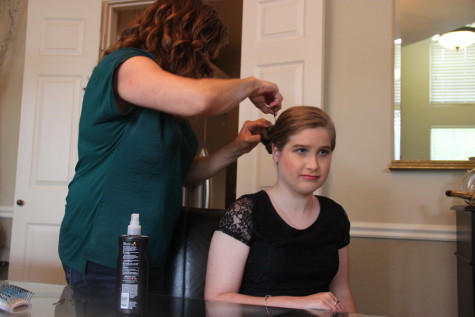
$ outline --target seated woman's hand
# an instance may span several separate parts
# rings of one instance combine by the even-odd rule
[[[311,309],[325,310],[329,311],[338,312],[345,312],[346,310],[343,304],[330,292],[321,292],[323,293],[318,293],[298,298],[298,305],[304,308]]]

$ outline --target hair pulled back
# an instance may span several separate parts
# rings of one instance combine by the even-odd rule
[[[333,122],[329,116],[320,108],[309,106],[297,106],[289,108],[280,114],[274,126],[267,128],[262,135],[261,140],[270,155],[272,152],[272,145],[275,145],[280,151],[285,146],[291,136],[305,129],[322,127],[328,131],[331,143],[331,150],[333,151],[336,145],[336,131]]]
[[[104,52],[105,56],[120,48],[129,47],[139,48],[152,54],[157,60],[160,67],[169,72],[182,76],[196,78],[210,77],[213,73],[211,63],[218,55],[222,47],[228,43],[228,29],[218,15],[215,9],[201,0],[157,0],[131,22],[121,34],[120,39]]]

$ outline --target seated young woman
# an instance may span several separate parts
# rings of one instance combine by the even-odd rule
[[[325,182],[329,174],[333,150],[335,146],[336,134],[333,122],[327,114],[319,108],[307,106],[290,107],[278,117],[275,125],[262,134],[262,140],[276,165],[277,181],[272,187],[255,193],[242,196],[229,207],[213,236],[209,253],[205,291],[205,299],[268,306],[323,310],[341,312],[352,312],[356,310],[350,287],[349,276],[349,262],[350,222],[344,209],[336,202],[326,197],[314,194]]]

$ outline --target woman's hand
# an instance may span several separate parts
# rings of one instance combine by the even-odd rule
[[[310,310],[309,309],[323,310],[334,312],[347,312],[346,308],[335,296],[332,292],[323,292],[305,296],[269,296],[265,302],[268,306],[285,307]]]
[[[271,82],[259,80],[259,86],[257,90],[254,94],[250,95],[249,98],[254,105],[258,108],[264,113],[269,114],[276,115],[282,106],[283,97],[280,93],[277,85]]]
[[[271,125],[272,123],[262,118],[254,121],[245,121],[237,137],[229,144],[208,156],[204,157],[196,157],[193,162],[189,170],[183,186],[191,186],[199,183],[214,175],[222,169],[234,162],[242,155],[250,151],[260,142],[261,138],[260,134],[263,129]]]
[[[233,142],[233,143],[237,150],[237,152],[240,155],[250,152],[261,140],[261,134],[264,129],[272,125],[272,122],[262,118],[254,121],[245,121],[239,133]]]
[[[333,293],[329,292],[321,292],[323,293],[318,293],[307,296],[301,298],[302,302],[302,307],[314,309],[324,310],[338,312],[345,312],[346,310],[343,304],[337,299]]]

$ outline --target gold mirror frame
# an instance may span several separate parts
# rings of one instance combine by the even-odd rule
[[[469,170],[475,168],[475,160],[459,161],[423,160],[392,160],[389,169],[392,170]]]

